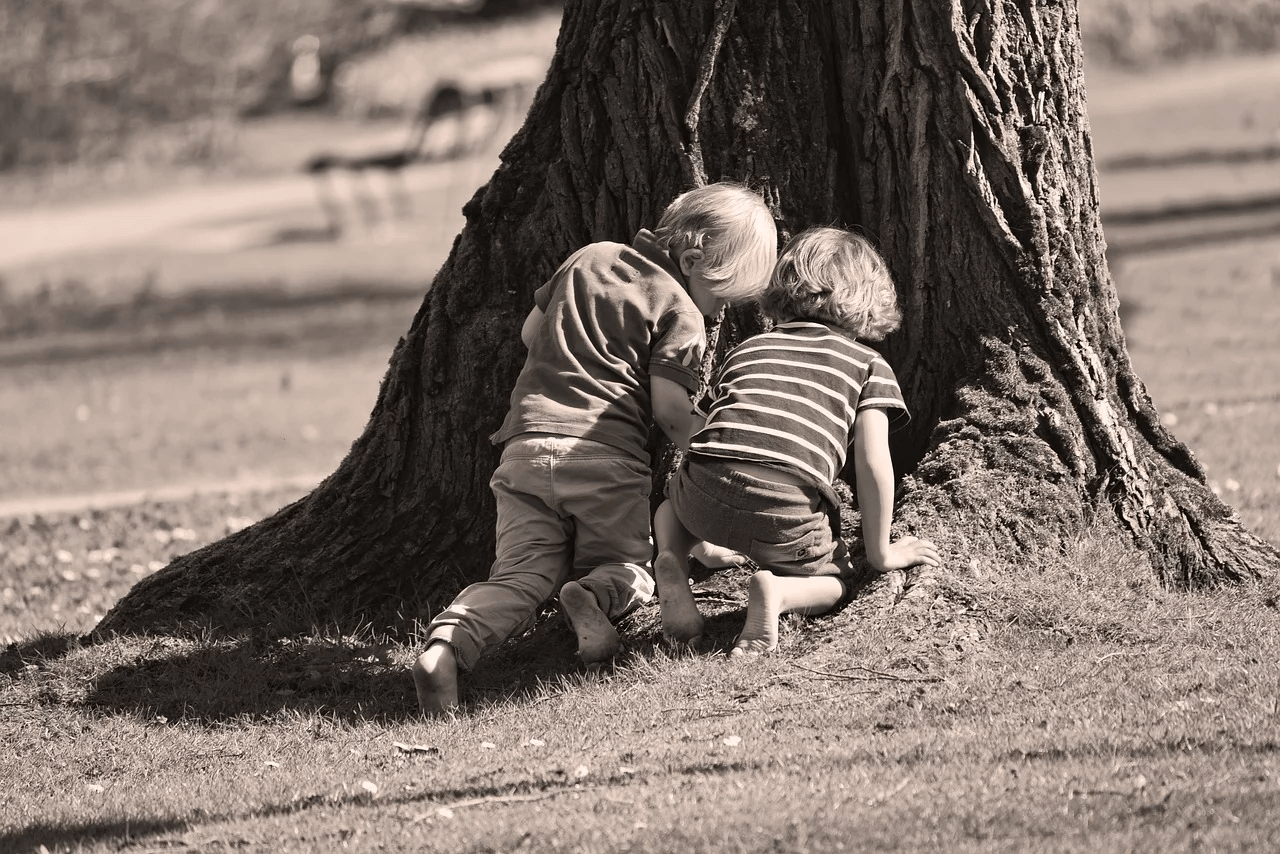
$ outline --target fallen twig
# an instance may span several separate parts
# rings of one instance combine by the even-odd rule
[[[704,593],[696,591],[694,593],[695,598],[707,602],[718,602],[737,605],[745,605],[746,601],[745,597],[733,596],[727,596],[710,593]]]
[[[1095,666],[1100,665],[1107,660],[1114,657],[1125,656],[1137,656],[1150,655],[1149,651],[1141,650],[1143,651],[1115,651],[1102,656],[1094,662]]]
[[[490,804],[532,802],[568,794],[574,794],[601,788],[596,786],[548,791],[534,794],[514,795],[500,795],[488,796],[437,805],[432,812],[422,814],[411,820],[410,824],[415,824],[439,815],[444,811],[452,811],[465,808]]]
[[[910,778],[906,778],[893,789],[880,794],[866,801],[868,806],[876,806],[890,800],[903,790],[910,783]]]
[[[806,667],[790,661],[791,666],[815,674],[831,678],[862,681],[874,679],[880,679],[892,681],[909,682],[935,683],[943,681],[941,677],[929,676],[917,677],[901,676],[894,674],[882,672],[855,665],[853,669],[863,671],[866,675],[854,675],[829,672]]]

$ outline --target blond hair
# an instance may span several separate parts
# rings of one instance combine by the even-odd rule
[[[766,287],[777,257],[777,230],[773,217],[763,199],[745,186],[729,182],[719,182],[690,190],[677,197],[665,210],[654,232],[659,246],[677,257],[686,250],[699,248],[704,254],[701,272],[712,294],[727,301],[741,303],[755,300]]]
[[[826,321],[860,338],[877,341],[898,328],[902,319],[895,288],[886,263],[867,239],[855,233],[831,227],[818,227],[806,230],[789,241],[780,255],[769,286],[760,300],[760,308],[766,316],[777,322],[799,319]]]

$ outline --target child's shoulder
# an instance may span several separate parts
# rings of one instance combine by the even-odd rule
[[[608,274],[616,271],[623,275],[633,276],[638,272],[649,274],[660,272],[670,272],[660,256],[652,251],[646,251],[649,247],[632,245],[606,240],[586,244],[574,252],[564,263],[564,267],[575,267],[593,270],[601,274]],[[622,272],[632,270],[637,272]]]
[[[797,348],[834,350],[856,358],[860,361],[886,361],[879,350],[852,333],[836,325],[816,320],[800,319],[778,323],[771,328],[745,340],[744,345],[751,343],[762,344],[772,343],[778,346],[791,346]]]
[[[656,322],[665,317],[680,315],[694,315],[701,323],[701,314],[681,281],[677,270],[663,256],[636,246],[606,241],[600,241],[583,246],[564,262],[556,278],[560,281],[569,283],[568,288],[587,301],[593,303],[631,306],[642,315]]]
[[[808,339],[836,342],[846,346],[851,346],[874,350],[854,333],[835,324],[822,320],[800,318],[777,323],[769,330],[761,334],[776,334]]]
[[[608,241],[597,241],[582,246],[570,254],[563,263],[565,267],[596,263],[617,258],[627,249],[626,245]]]

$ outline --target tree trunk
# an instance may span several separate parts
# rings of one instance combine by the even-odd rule
[[[444,605],[464,583],[484,577],[493,554],[493,506],[486,483],[498,457],[487,438],[500,422],[524,354],[517,332],[536,288],[571,250],[594,239],[627,240],[683,188],[708,180],[739,180],[762,190],[787,234],[817,223],[862,228],[880,245],[904,296],[904,326],[883,348],[901,378],[914,418],[895,438],[899,527],[938,541],[954,566],[1062,547],[1097,519],[1118,521],[1167,585],[1187,586],[1271,575],[1280,564],[1276,548],[1247,532],[1208,488],[1193,455],[1167,432],[1129,362],[1106,260],[1085,102],[1077,11],[1072,0],[793,2],[687,0],[676,4],[570,1],[549,75],[491,180],[465,205],[466,224],[405,337],[398,343],[367,428],[338,469],[310,495],[251,528],[184,557],[137,586],[101,621],[100,632],[170,629],[187,622],[284,629],[325,621],[401,626]],[[751,330],[753,319],[733,317],[726,340]]]

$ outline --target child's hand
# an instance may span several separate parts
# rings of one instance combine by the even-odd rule
[[[868,553],[868,558],[877,572],[884,573],[920,565],[940,566],[939,552],[932,542],[912,536],[908,536],[890,544],[879,562]]]

